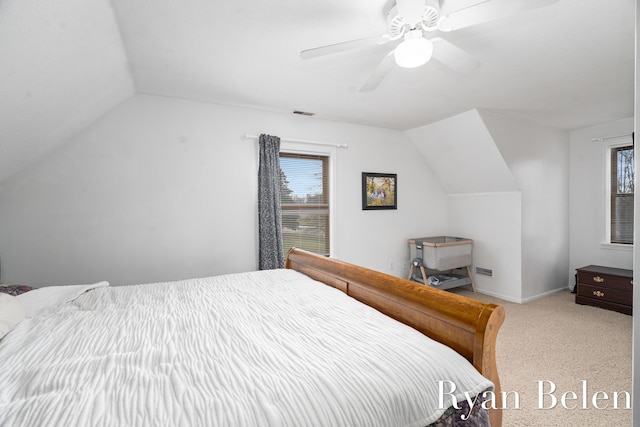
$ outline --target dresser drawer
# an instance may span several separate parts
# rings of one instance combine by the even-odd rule
[[[606,301],[598,300],[593,298],[589,298],[578,295],[575,296],[575,303],[583,305],[588,305],[618,312],[629,315],[633,315],[633,309],[631,305],[615,303]]]
[[[577,295],[590,299],[622,304],[632,306],[633,292],[599,286],[584,285],[580,283],[577,289]]]
[[[631,292],[633,289],[633,279],[629,277],[614,276],[597,272],[587,271],[578,271],[578,283],[580,284],[596,286],[611,289],[617,289]]]

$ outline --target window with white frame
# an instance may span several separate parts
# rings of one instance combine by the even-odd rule
[[[330,254],[330,230],[329,155],[301,154],[281,152],[280,157],[281,178],[280,182],[281,198],[283,249],[286,254],[292,246],[327,256]]]
[[[608,191],[609,195],[608,200],[608,214],[609,222],[608,227],[609,243],[616,244],[633,245],[634,221],[634,190],[635,176],[634,147],[631,141],[622,144],[612,145],[609,148],[609,158]]]

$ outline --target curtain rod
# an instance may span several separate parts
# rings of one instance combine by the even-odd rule
[[[606,140],[619,138],[632,136],[632,133],[626,133],[628,134],[623,134],[611,136],[607,136],[603,137],[592,138],[592,142],[602,142]]]
[[[281,141],[307,144],[327,146],[330,146],[338,148],[348,148],[348,144],[333,143],[329,142],[317,141],[306,140],[300,139],[295,139],[281,138]],[[259,137],[258,135],[244,134],[242,139],[253,139],[257,140]]]

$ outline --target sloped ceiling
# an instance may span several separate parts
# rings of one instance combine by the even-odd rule
[[[511,191],[520,190],[519,186],[477,110],[471,110],[452,117],[427,125],[407,131],[407,133],[424,158],[426,162],[439,178],[443,187],[448,194],[457,194]]]
[[[111,4],[108,0],[61,0],[51,1],[29,0],[1,0],[0,8],[0,183],[4,180],[88,125],[134,92],[130,70]]]
[[[135,92],[287,112],[302,110],[316,113],[316,117],[396,129],[412,129],[476,108],[508,112],[549,126],[570,129],[633,116],[634,31],[635,1],[558,0],[555,4],[450,33],[440,34],[478,60],[482,66],[470,74],[458,75],[435,61],[413,70],[394,68],[373,93],[358,93],[358,89],[389,49],[379,46],[303,61],[298,54],[302,49],[386,33],[386,13],[393,0],[276,0],[272,1],[146,0],[1,0],[0,11],[0,181],[59,144]],[[442,10],[455,10],[480,0],[441,0]],[[547,4],[550,0],[527,0]]]

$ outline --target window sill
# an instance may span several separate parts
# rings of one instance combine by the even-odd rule
[[[608,250],[624,251],[628,252],[632,252],[633,250],[634,245],[626,244],[601,243],[601,249]]]

